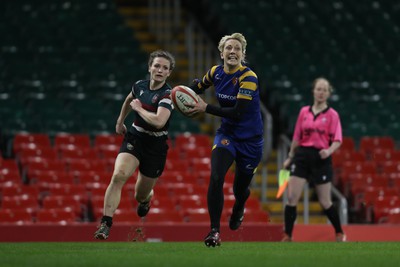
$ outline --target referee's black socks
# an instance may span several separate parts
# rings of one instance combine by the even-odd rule
[[[287,205],[286,204],[284,213],[285,221],[285,233],[290,237],[292,237],[292,233],[294,225],[297,215],[297,206],[291,206]]]
[[[343,233],[343,231],[341,227],[341,224],[339,216],[336,210],[332,204],[331,207],[327,209],[324,210],[325,213],[335,229],[335,232],[338,233]]]

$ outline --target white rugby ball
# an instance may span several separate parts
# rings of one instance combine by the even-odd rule
[[[175,108],[185,116],[190,116],[186,113],[190,110],[190,107],[188,107],[184,104],[193,103],[198,103],[198,95],[190,88],[186,86],[182,85],[178,85],[173,88],[171,92],[171,98],[173,102]]]

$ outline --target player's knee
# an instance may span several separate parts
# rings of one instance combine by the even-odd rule
[[[114,185],[121,185],[125,184],[126,180],[129,178],[127,173],[125,171],[121,170],[118,170],[113,173],[111,181]]]
[[[297,205],[299,200],[298,197],[292,194],[288,194],[288,201],[287,201],[290,206],[295,206]]]
[[[326,210],[327,209],[331,207],[332,206],[332,202],[329,200],[319,200],[320,204],[322,207],[322,208]]]

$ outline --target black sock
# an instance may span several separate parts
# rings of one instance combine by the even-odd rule
[[[214,230],[218,231],[219,233],[220,225],[220,221],[223,208],[224,197],[223,194],[223,178],[220,182],[215,176],[211,175],[211,178],[207,196],[208,210],[210,218],[210,227]]]
[[[297,206],[291,206],[287,205],[286,204],[284,213],[285,227],[285,233],[290,237],[292,237],[292,234],[294,225],[297,215]]]
[[[223,209],[224,199],[223,187],[225,176],[227,172],[232,164],[234,160],[233,155],[226,149],[221,148],[217,148],[212,151],[211,160],[211,173],[207,196],[207,200],[208,210],[210,218],[210,225],[211,229],[216,229],[219,233],[220,226],[220,222]]]
[[[249,174],[244,174],[240,172],[237,169],[236,173],[233,188],[234,195],[236,200],[234,206],[235,210],[243,210],[245,206],[245,204],[250,195],[249,185],[250,185],[253,175],[253,174],[247,175]]]
[[[328,218],[332,224],[334,228],[336,233],[343,233],[343,231],[341,227],[341,224],[339,216],[336,210],[333,205],[331,207],[325,210],[324,211]]]
[[[112,221],[112,217],[108,216],[106,216],[104,215],[101,220],[101,223],[105,222],[108,227],[111,227],[113,223]]]

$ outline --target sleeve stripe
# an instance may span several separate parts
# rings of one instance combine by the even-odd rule
[[[249,77],[253,78],[257,80],[258,79],[256,75],[253,71],[250,70],[246,72],[241,75],[239,79],[239,82],[242,82],[242,80],[248,77]]]
[[[237,97],[237,99],[241,99],[252,100],[252,97],[247,95],[238,94]]]
[[[207,73],[204,77],[203,79],[203,83],[209,85],[213,84],[212,79],[214,75],[215,71],[217,67],[218,66],[213,66]]]
[[[243,88],[248,89],[254,91],[258,88],[257,87],[256,83],[247,81],[248,82],[242,82],[240,87]]]

